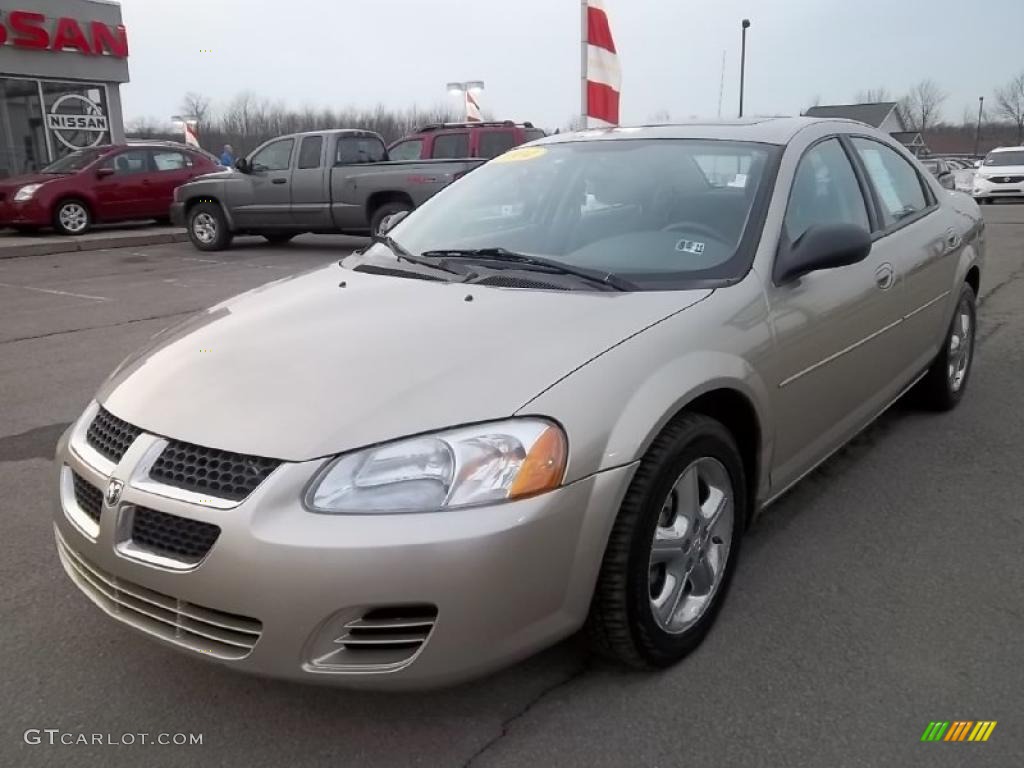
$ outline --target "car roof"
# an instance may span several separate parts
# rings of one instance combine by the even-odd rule
[[[558,134],[538,140],[536,144],[549,144],[578,141],[628,139],[697,139],[743,141],[782,145],[789,143],[800,131],[815,125],[833,124],[848,131],[863,130],[874,133],[878,132],[866,123],[834,118],[785,117],[755,117],[732,120],[697,120],[682,123],[601,128]]]

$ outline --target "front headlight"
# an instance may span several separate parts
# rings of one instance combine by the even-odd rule
[[[32,198],[35,193],[42,185],[42,183],[34,183],[20,187],[13,198],[15,202],[23,202]]]
[[[519,499],[552,490],[562,484],[567,458],[567,440],[561,428],[548,420],[524,418],[467,427],[406,439],[340,456],[329,464],[318,476],[305,496],[306,505],[315,512],[356,514],[436,511]]]

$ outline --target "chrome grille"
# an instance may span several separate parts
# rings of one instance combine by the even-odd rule
[[[144,507],[134,507],[131,537],[135,544],[158,554],[193,562],[197,562],[205,557],[217,539],[221,530],[218,526],[196,520],[180,517]]]
[[[103,493],[76,473],[72,472],[72,478],[76,504],[95,522],[99,523],[103,502]]]
[[[152,466],[149,473],[152,479],[161,483],[193,492],[236,501],[243,500],[280,465],[280,461],[254,456],[249,456],[172,440],[162,452]]]
[[[1024,182],[1024,176],[997,176],[993,177],[989,177],[988,181],[995,183],[1012,183],[1014,184]]]
[[[98,452],[115,463],[119,462],[128,449],[141,432],[140,429],[114,416],[105,409],[101,407],[88,428],[86,436],[87,443]]]
[[[182,601],[111,575],[90,564],[67,545],[58,532],[57,537],[58,551],[62,564],[69,576],[83,592],[110,616],[176,645],[224,659],[238,660],[249,655],[261,635],[262,623],[255,619],[228,613]]]

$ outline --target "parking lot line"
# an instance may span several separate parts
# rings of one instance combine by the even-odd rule
[[[20,289],[58,295],[87,299],[104,302],[112,300],[110,298],[57,290],[41,288],[30,286],[0,283],[0,287]]]

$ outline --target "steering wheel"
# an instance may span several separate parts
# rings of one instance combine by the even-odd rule
[[[666,226],[661,231],[667,232],[678,231],[684,231],[706,236],[724,243],[729,243],[729,238],[725,237],[718,231],[707,225],[691,221],[679,221]]]

